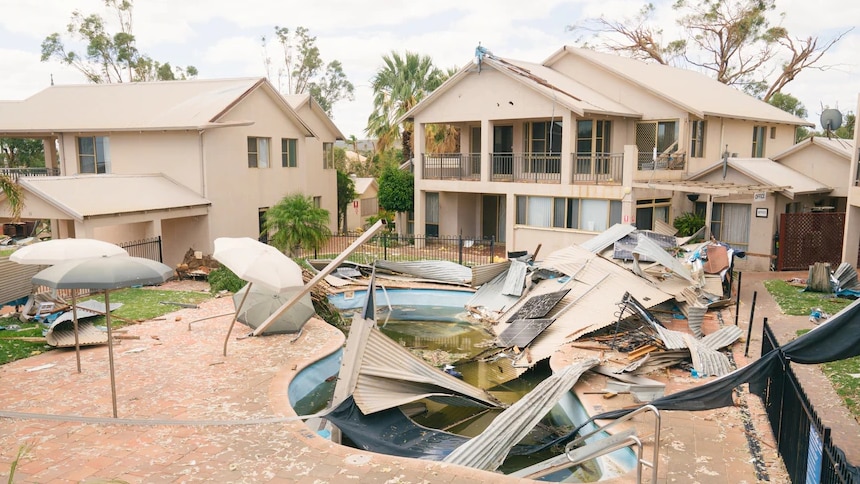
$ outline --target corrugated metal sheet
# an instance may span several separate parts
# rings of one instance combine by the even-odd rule
[[[726,355],[703,345],[691,335],[684,335],[690,350],[693,366],[700,376],[722,376],[732,371],[731,365]]]
[[[666,349],[673,350],[687,348],[687,344],[684,338],[684,333],[668,329],[659,325],[655,325],[654,328],[656,330]]]
[[[528,267],[526,263],[517,260],[512,261],[506,277],[502,293],[505,295],[514,296],[522,296]]]
[[[595,236],[583,243],[579,244],[581,247],[594,253],[598,253],[607,248],[615,242],[623,238],[637,229],[634,225],[626,224],[615,224],[608,229]]]
[[[471,286],[474,287],[479,287],[493,279],[500,274],[508,270],[512,261],[508,260],[503,262],[475,266],[471,268],[472,273]]]
[[[740,338],[742,334],[742,330],[738,326],[730,325],[731,326],[726,326],[717,331],[706,336],[699,341],[700,344],[711,349],[716,350],[726,347],[732,344]]]
[[[381,260],[377,260],[375,264],[378,268],[401,273],[413,275],[424,279],[461,284],[469,284],[472,279],[472,270],[465,266],[449,261],[412,261],[400,262]]]
[[[650,259],[655,261],[694,284],[698,284],[698,281],[694,279],[689,269],[683,265],[680,259],[674,257],[656,242],[648,237],[639,237],[638,243],[633,251],[636,254],[642,254],[647,255]]]
[[[31,280],[34,275],[46,267],[46,266],[20,264],[10,261],[8,257],[0,258],[0,286],[0,305],[25,297],[31,294],[34,288]]]
[[[575,277],[566,282],[561,279],[542,280],[529,292],[529,296],[540,295],[566,288],[572,289],[556,308],[570,307],[558,316],[552,311],[546,317],[557,317],[556,321],[531,343],[530,349],[532,357],[532,364],[521,360],[516,366],[525,369],[542,360],[548,358],[564,343],[612,324],[617,320],[618,305],[628,291],[648,309],[673,297],[644,279],[631,273],[626,269],[579,246],[571,246],[552,253],[541,265],[556,267],[579,267]],[[526,298],[522,298],[503,317],[513,313],[524,303]],[[498,333],[504,329],[497,326],[492,329]]]
[[[362,411],[366,415],[433,395],[461,395],[490,406],[496,406],[500,403],[487,392],[462,381],[430,365],[373,327],[369,333],[364,351],[360,359],[360,367],[357,382],[353,394],[356,403]]]
[[[466,304],[466,306],[475,307],[484,307],[487,311],[496,312],[505,311],[514,305],[520,298],[516,296],[507,296],[502,293],[506,278],[507,272],[503,272],[490,281],[484,284],[478,289],[470,300]]]
[[[498,415],[482,433],[457,448],[442,461],[490,471],[496,470],[503,462],[512,447],[526,436],[534,427],[573,386],[583,373],[599,363],[596,358],[589,358],[570,365],[541,382],[531,391],[510,407]]]
[[[679,231],[671,225],[659,219],[654,219],[654,231],[661,234],[665,235],[674,236]]]

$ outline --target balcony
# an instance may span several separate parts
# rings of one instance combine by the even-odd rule
[[[686,169],[686,158],[685,153],[674,152],[670,153],[660,153],[656,155],[656,161],[653,152],[638,152],[638,169],[643,171],[652,170],[677,170],[682,171]]]
[[[492,164],[491,181],[546,183],[561,183],[561,155],[554,153],[491,153]]]
[[[445,154],[422,154],[422,177],[425,179],[435,179],[439,180],[444,179],[469,180],[479,181],[481,177],[481,157],[479,153],[466,154],[456,153],[449,153]]]
[[[576,184],[590,184],[621,185],[622,181],[623,167],[623,153],[587,154],[579,154],[573,153],[571,156],[572,162],[571,179],[571,183]]]
[[[59,168],[35,167],[37,168],[0,168],[0,176],[5,176],[15,180],[21,177],[42,176],[60,176]]]

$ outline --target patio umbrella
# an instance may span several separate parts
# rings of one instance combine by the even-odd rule
[[[14,262],[26,265],[52,265],[73,260],[85,259],[106,256],[129,256],[128,251],[114,244],[99,240],[83,238],[67,238],[65,239],[54,239],[22,247],[14,252],[9,259]],[[79,335],[76,302],[76,290],[72,290],[72,312],[74,329],[77,369],[79,374],[81,371]]]
[[[280,293],[290,287],[303,286],[302,269],[291,259],[277,249],[273,247],[248,237],[235,238],[221,237],[214,240],[214,250],[212,257],[228,268],[240,278],[249,282],[249,286],[256,284],[263,286],[274,293]],[[250,291],[246,291],[244,296],[239,303],[225,339],[223,353],[226,357],[229,338],[236,321]]]
[[[233,295],[233,300],[236,307],[241,306],[241,310],[237,312],[237,320],[252,328],[256,328],[284,304],[297,292],[301,290],[304,286],[296,286],[279,293],[275,293],[262,286],[253,285],[249,283]],[[306,294],[290,310],[279,316],[265,333],[294,333],[300,331],[306,322],[312,317],[315,312],[310,294]],[[240,303],[245,300],[244,304]]]
[[[89,289],[104,290],[106,308],[110,308],[109,294],[111,290],[137,285],[161,284],[174,275],[173,269],[162,263],[145,258],[121,257],[102,257],[70,261],[55,265],[39,272],[32,279],[33,284],[46,286],[57,289]],[[113,345],[110,310],[105,311],[108,336],[110,374],[113,410],[113,418],[117,417],[116,389],[113,356]]]

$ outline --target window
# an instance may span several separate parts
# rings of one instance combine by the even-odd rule
[[[654,152],[656,148],[657,158],[662,154],[674,153],[678,148],[678,123],[675,121],[661,121],[657,122],[644,122],[636,123],[636,143],[639,154],[639,169],[652,169],[645,163],[650,163],[654,161]]]
[[[322,197],[320,196],[314,196],[313,199],[313,204],[314,208],[321,208],[322,204]]]
[[[754,126],[753,130],[752,151],[751,156],[757,158],[764,157],[765,148],[765,144],[766,126]]]
[[[525,145],[529,154],[529,162],[525,167],[526,172],[535,173],[560,173],[560,161],[562,124],[558,122],[533,122],[524,124]]]
[[[610,145],[611,121],[599,120],[581,120],[577,122],[576,147],[576,165],[575,169],[577,174],[589,174],[593,172],[599,174],[608,174],[610,167],[609,158]]]
[[[281,138],[282,163],[282,167],[297,167],[297,140],[295,139]]]
[[[81,137],[77,138],[78,144],[79,168],[79,173],[90,173],[95,174],[110,173],[109,137],[96,136],[94,137]]]
[[[334,169],[334,154],[333,143],[327,142],[323,142],[323,169]]]
[[[697,120],[698,121],[692,121],[691,126],[691,138],[690,157],[701,158],[704,156],[704,145],[706,126],[706,122]]]
[[[636,205],[636,228],[642,230],[653,230],[655,222],[657,220],[669,223],[669,211],[671,204],[671,199],[665,198],[663,199],[651,199],[637,200]]]
[[[517,205],[516,224],[538,227],[551,227],[599,232],[607,229],[610,225],[621,222],[621,202],[617,200],[587,199],[552,197],[526,196],[516,196]]]
[[[248,137],[248,166],[251,168],[269,168],[269,138]]]
[[[425,196],[425,235],[428,237],[439,237],[439,192],[427,192]]]
[[[749,237],[751,204],[714,203],[712,209],[710,230],[713,237],[720,241],[725,243],[736,249],[745,251],[748,249]]]
[[[374,197],[372,198],[360,199],[361,210],[360,208],[360,216],[364,217],[376,215],[378,214],[378,198]]]

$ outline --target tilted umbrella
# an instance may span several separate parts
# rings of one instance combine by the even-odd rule
[[[53,265],[68,261],[107,256],[116,256],[125,257],[129,255],[126,250],[114,244],[100,240],[83,238],[67,238],[65,239],[54,239],[25,246],[15,251],[9,259],[14,262],[26,265]],[[76,290],[72,290],[72,311],[75,341],[77,371],[81,373],[79,334],[76,301]]]
[[[274,293],[280,293],[290,287],[303,286],[302,269],[291,259],[277,249],[254,239],[246,237],[237,238],[221,237],[214,240],[214,250],[212,257],[228,268],[240,278],[248,282],[252,285],[257,284],[263,286]],[[225,339],[223,353],[226,357],[229,337],[245,301],[244,296],[238,306]],[[250,292],[246,290],[245,297]]]
[[[103,257],[84,259],[61,263],[45,269],[36,274],[32,279],[33,284],[42,285],[57,289],[89,289],[104,290],[106,308],[110,308],[109,294],[111,290],[137,285],[149,285],[163,283],[174,275],[173,269],[162,263],[145,258],[121,257]],[[117,418],[116,388],[113,355],[113,344],[110,311],[106,309],[105,313],[108,336],[110,374],[113,410],[113,417]]]
[[[255,329],[284,304],[297,292],[304,286],[291,287],[279,293],[275,293],[262,286],[256,286],[249,283],[233,295],[234,306],[239,307],[242,300],[246,301],[241,306],[241,310],[237,310],[237,320]],[[268,328],[267,333],[292,333],[299,332],[315,312],[310,294],[306,294],[300,299],[299,303],[277,318],[272,325]]]

